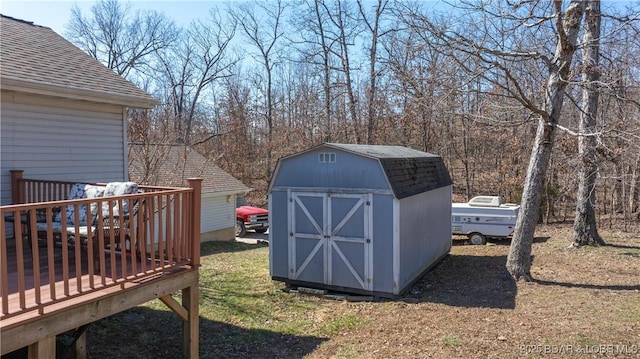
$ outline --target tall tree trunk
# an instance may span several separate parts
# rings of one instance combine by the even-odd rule
[[[585,6],[584,1],[572,0],[563,17],[561,1],[555,1],[556,13],[556,27],[558,31],[558,39],[554,57],[550,62],[550,72],[545,95],[545,110],[538,119],[538,126],[530,159],[523,190],[520,214],[517,221],[506,265],[507,269],[513,278],[517,280],[531,280],[530,268],[531,264],[531,251],[546,173],[555,135],[555,127],[559,120],[564,98],[565,91],[582,18]]]
[[[324,99],[325,133],[322,139],[323,142],[332,142],[332,132],[333,130],[331,124],[332,113],[331,108],[331,80],[330,82],[331,69],[329,63],[330,49],[327,43],[324,26],[324,21],[321,16],[320,5],[318,1],[314,1],[315,8],[315,12],[320,40],[322,45],[323,85]]]
[[[267,117],[268,130],[267,137],[267,148],[268,146],[265,168],[265,178],[270,180],[271,176],[271,170],[273,146],[273,102],[272,79],[272,74],[273,66],[274,65],[270,64],[268,56],[265,56],[265,60],[267,76]]]
[[[640,214],[638,202],[636,198],[638,192],[638,188],[640,184],[640,153],[638,153],[635,160],[632,165],[630,165],[631,180],[630,182],[628,200],[629,212],[633,214],[638,211],[638,218],[640,218]]]
[[[583,44],[582,52],[583,58],[582,78],[584,83],[582,91],[582,112],[581,110],[578,142],[581,165],[579,169],[579,179],[575,220],[574,221],[573,246],[594,245],[605,245],[604,241],[598,233],[594,206],[596,200],[595,185],[598,169],[596,154],[596,119],[598,107],[598,82],[600,78],[599,57],[600,19],[600,0],[589,0],[585,9]]]
[[[354,139],[357,144],[361,142],[359,134],[357,132],[357,128],[359,124],[357,109],[356,98],[354,94],[351,70],[351,61],[349,55],[349,47],[353,39],[348,38],[347,32],[351,30],[347,28],[346,20],[349,18],[348,10],[343,8],[343,0],[339,0],[335,2],[336,7],[336,11],[334,23],[338,29],[338,41],[341,49],[340,54],[340,59],[345,77],[345,90],[347,94],[348,104],[348,110],[353,130]],[[348,123],[345,122],[345,132],[349,126],[350,127]],[[345,133],[345,138],[347,138],[347,134]],[[327,13],[330,13],[327,8]]]
[[[375,106],[377,87],[376,81],[378,75],[376,67],[377,63],[377,49],[379,37],[379,27],[382,14],[388,2],[387,0],[378,0],[375,8],[375,12],[373,22],[369,21],[363,6],[362,0],[357,1],[362,18],[367,27],[371,33],[371,41],[369,51],[369,87],[365,90],[367,103],[367,131],[366,144],[373,144],[375,140],[376,121]]]

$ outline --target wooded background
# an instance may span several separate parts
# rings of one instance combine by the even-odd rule
[[[505,201],[519,204],[537,126],[537,108],[542,108],[558,35],[555,22],[559,16],[553,1],[471,1],[437,2],[316,0],[232,2],[215,8],[188,26],[178,27],[168,14],[149,11],[133,11],[127,3],[111,0],[98,2],[87,15],[74,7],[65,37],[109,67],[163,102],[153,111],[130,111],[129,143],[149,145],[144,157],[150,168],[163,158],[163,145],[191,146],[254,190],[249,197],[256,205],[266,205],[266,190],[277,159],[324,142],[401,145],[443,156],[454,182],[454,199],[462,202],[476,195],[500,195]],[[578,154],[578,135],[596,138],[596,215],[600,226],[621,225],[622,230],[637,230],[640,213],[640,9],[636,4],[613,1],[602,3],[599,48],[598,82],[584,82],[582,52],[577,49],[567,81],[566,96],[545,181],[540,221],[573,221],[581,160]],[[581,92],[588,84],[597,90],[599,101],[594,130],[587,134],[580,132]]]

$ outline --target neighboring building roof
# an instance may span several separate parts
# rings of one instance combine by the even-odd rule
[[[4,90],[112,104],[135,108],[152,108],[160,102],[146,93],[135,85],[115,73],[49,28],[35,25],[33,23],[0,15],[0,87]]]
[[[130,180],[147,185],[170,186],[178,186],[183,187],[187,185],[187,178],[198,177],[203,179],[202,186],[202,193],[244,193],[252,190],[239,180],[230,175],[194,150],[187,146],[139,145],[129,145],[129,170]]]
[[[378,160],[387,178],[396,198],[400,199],[438,188],[448,186],[453,184],[452,180],[443,160],[440,156],[401,146],[365,145],[330,143],[325,143],[302,152],[303,153],[325,147],[331,148]],[[298,156],[297,154],[288,157]]]

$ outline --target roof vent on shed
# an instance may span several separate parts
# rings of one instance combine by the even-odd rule
[[[332,152],[323,152],[319,153],[319,162],[324,163],[332,163],[336,162],[336,153]]]

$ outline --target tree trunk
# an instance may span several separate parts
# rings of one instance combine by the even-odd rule
[[[374,20],[372,24],[367,18],[366,13],[363,7],[362,0],[357,1],[362,18],[370,32],[372,37],[369,52],[369,86],[365,91],[367,103],[367,131],[366,144],[373,144],[375,141],[376,117],[375,112],[375,105],[377,88],[376,87],[377,71],[376,67],[377,63],[377,51],[379,32],[380,19],[387,4],[387,0],[378,0],[375,10]]]
[[[531,279],[530,271],[531,259],[531,249],[538,216],[548,162],[552,150],[552,146],[555,129],[545,118],[539,118],[538,127],[525,181],[520,210],[507,261],[507,268],[510,274],[517,280],[523,279],[527,281]]]
[[[629,212],[633,214],[638,210],[638,218],[640,218],[640,214],[637,198],[636,200],[638,190],[637,189],[640,184],[640,154],[638,154],[634,162],[630,167],[631,179],[629,188],[630,188],[629,192],[628,199]]]
[[[582,92],[582,112],[581,110],[578,142],[581,165],[579,169],[579,179],[575,220],[574,221],[573,246],[594,245],[605,245],[604,241],[598,233],[594,206],[596,199],[595,185],[598,169],[596,154],[596,119],[598,107],[598,82],[600,78],[599,59],[600,15],[600,0],[592,0],[587,2],[585,10],[585,26],[583,38],[583,63],[582,76],[584,84]]]
[[[559,120],[573,56],[576,49],[576,43],[585,6],[584,1],[572,0],[563,16],[561,7],[563,3],[558,1],[554,3],[556,8],[556,27],[558,31],[558,40],[554,57],[550,63],[550,72],[545,95],[545,113],[541,114],[538,120],[538,126],[530,159],[523,190],[520,213],[516,225],[506,266],[513,279],[531,281],[530,267],[531,263],[531,251],[544,183],[554,139],[555,127]]]
[[[323,142],[332,142],[331,109],[331,80],[330,82],[331,69],[329,63],[330,50],[327,43],[324,27],[324,22],[322,18],[318,2],[314,1],[315,11],[320,41],[322,46],[323,83],[324,103],[325,133],[322,139]]]

